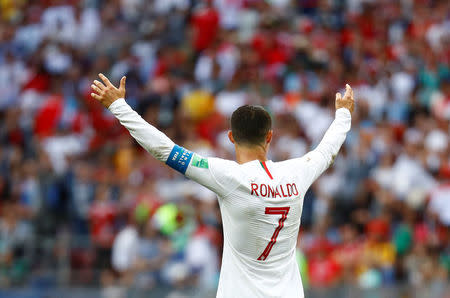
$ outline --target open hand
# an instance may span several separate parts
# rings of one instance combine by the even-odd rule
[[[124,75],[121,79],[119,88],[117,88],[111,83],[107,77],[100,73],[99,76],[103,82],[103,83],[97,80],[95,80],[91,86],[91,87],[94,92],[90,95],[101,103],[107,108],[115,101],[121,98],[125,98],[125,92],[126,94],[125,86],[126,78]]]
[[[336,105],[336,110],[340,108],[346,108],[352,113],[354,109],[354,104],[353,91],[349,84],[346,84],[346,91],[343,98],[342,99],[342,95],[338,92],[337,94],[336,92],[336,100],[335,107]]]

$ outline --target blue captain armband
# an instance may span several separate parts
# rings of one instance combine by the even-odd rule
[[[180,146],[176,145],[175,145],[172,150],[166,162],[166,164],[170,167],[183,174],[184,175],[188,167],[194,153]]]

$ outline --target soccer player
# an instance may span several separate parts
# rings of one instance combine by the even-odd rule
[[[351,113],[354,108],[353,91],[347,84],[345,95],[336,94],[336,117],[317,148],[302,157],[279,162],[272,162],[266,157],[272,137],[271,119],[268,113],[262,107],[246,105],[239,108],[231,115],[231,130],[228,134],[230,141],[235,145],[236,161],[201,156],[177,145],[164,134],[141,118],[125,101],[125,76],[121,79],[119,88],[114,87],[104,75],[100,74],[103,83],[97,80],[91,85],[94,92],[90,95],[107,107],[143,148],[157,159],[191,179],[206,187],[217,194],[223,222],[224,238],[224,247],[221,271],[217,297],[237,298],[276,297],[291,298],[305,297],[295,255],[296,244],[305,193],[313,182],[331,165],[351,127]]]

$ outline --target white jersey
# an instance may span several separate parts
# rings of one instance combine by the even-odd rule
[[[268,161],[262,162],[255,160],[242,164],[218,158],[204,158],[173,143],[168,137],[146,122],[125,103],[124,99],[119,99],[108,108],[130,132],[133,137],[151,154],[171,167],[182,173],[187,177],[205,186],[217,194],[222,217],[224,233],[224,249],[217,297],[236,298],[276,297],[291,298],[304,297],[302,284],[295,256],[296,244],[305,193],[317,177],[331,165],[343,142],[351,124],[350,112],[343,108],[336,111],[336,118],[315,150],[300,158],[277,162]]]

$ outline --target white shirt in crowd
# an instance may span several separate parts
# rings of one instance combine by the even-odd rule
[[[119,232],[117,236],[114,241],[112,249],[112,265],[114,269],[120,272],[124,272],[132,268],[137,258],[139,241],[138,233],[135,227],[129,226]]]

